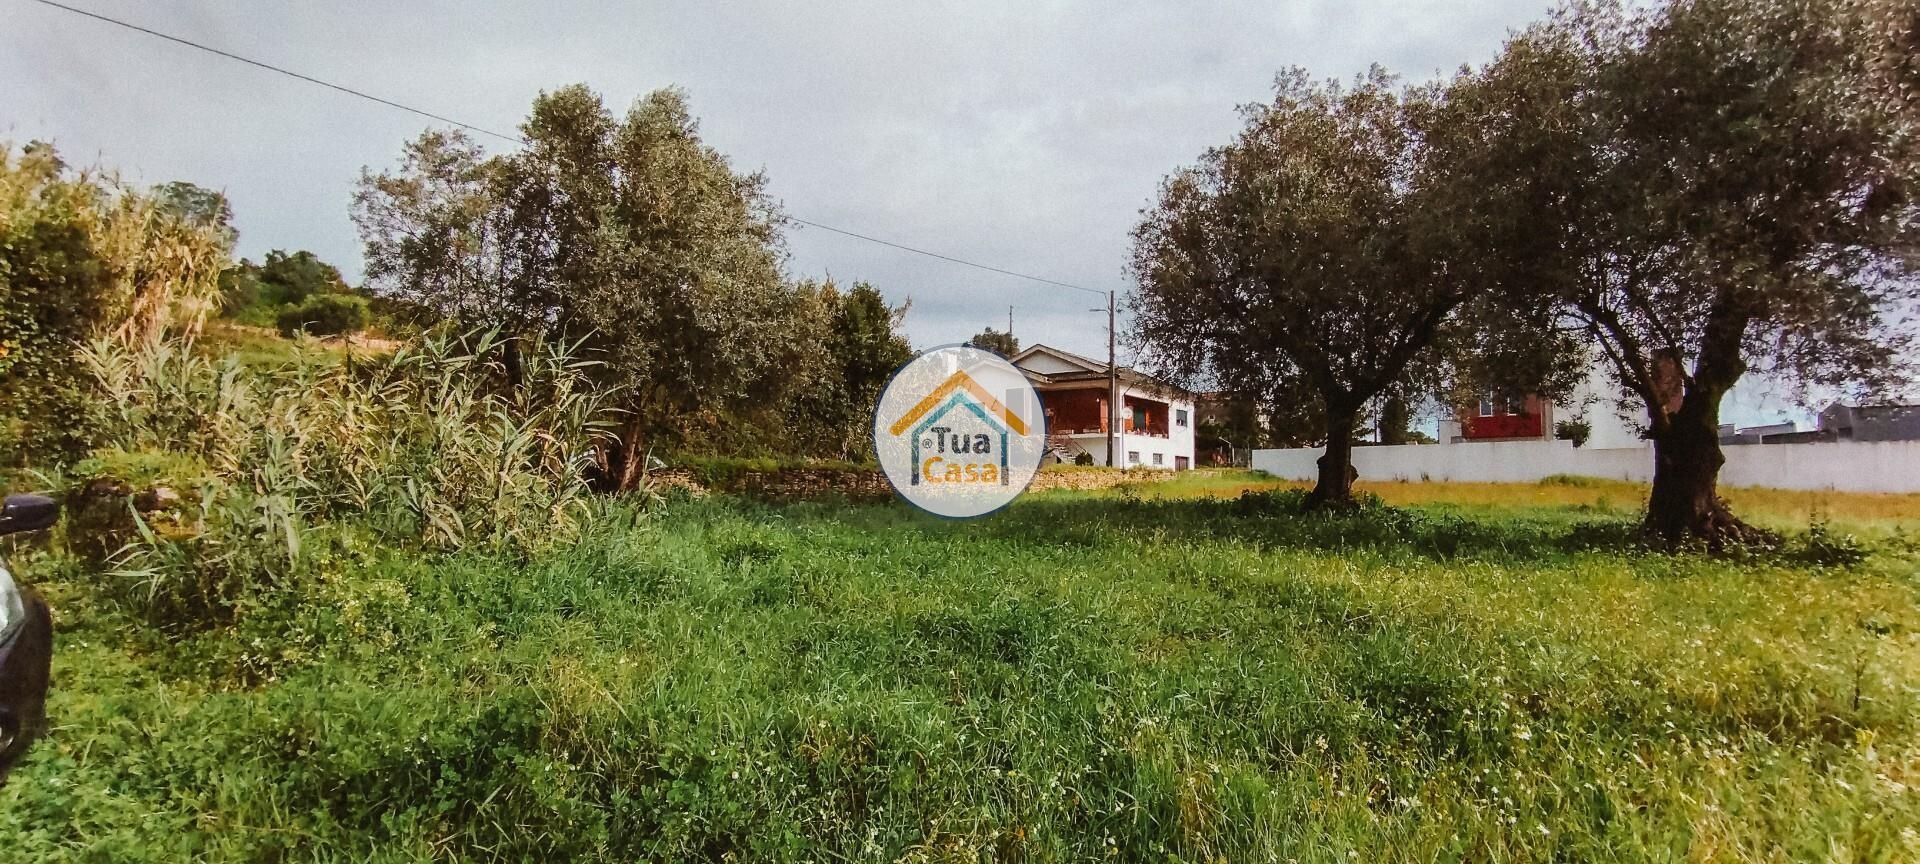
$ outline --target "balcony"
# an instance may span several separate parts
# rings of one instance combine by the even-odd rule
[[[1051,434],[1062,435],[1077,439],[1082,438],[1093,439],[1106,437],[1108,433],[1105,429],[1099,428],[1089,429],[1049,430]],[[1123,434],[1129,437],[1170,438],[1169,433],[1163,430],[1159,431],[1148,430],[1144,431],[1134,429],[1130,423],[1123,428]]]
[[[1047,428],[1051,434],[1082,438],[1103,437],[1108,434],[1107,411],[1108,402],[1105,387],[1073,390],[1044,391],[1040,393],[1047,420]],[[1170,405],[1163,401],[1127,396],[1124,400],[1123,433],[1130,436],[1165,438],[1170,436],[1169,423]]]
[[[1463,425],[1463,437],[1470,440],[1541,438],[1544,428],[1543,419],[1539,414],[1518,414],[1499,414],[1466,418]]]

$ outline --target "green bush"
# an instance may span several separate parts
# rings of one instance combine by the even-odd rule
[[[1850,533],[1835,532],[1825,520],[1817,520],[1788,547],[1787,554],[1790,559],[1818,567],[1839,568],[1855,567],[1867,560],[1871,554],[1860,540]]]
[[[282,335],[289,336],[302,332],[316,336],[330,336],[357,332],[367,327],[371,320],[370,304],[366,298],[354,294],[340,293],[313,294],[299,304],[285,309],[277,315],[276,324]]]
[[[1554,429],[1556,439],[1571,441],[1575,447],[1583,447],[1590,438],[1592,430],[1590,423],[1584,420],[1569,420],[1556,423]]]
[[[82,454],[92,441],[96,406],[74,361],[74,345],[96,338],[137,341],[173,331],[193,332],[212,308],[229,240],[218,229],[187,220],[150,196],[95,173],[70,171],[50,146],[34,143],[18,154],[0,146],[0,461],[48,465]]]

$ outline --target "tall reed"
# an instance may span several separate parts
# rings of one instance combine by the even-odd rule
[[[108,444],[127,451],[163,450],[191,454],[208,467],[192,498],[198,506],[185,533],[146,531],[123,555],[120,573],[157,617],[179,623],[231,620],[250,592],[298,579],[306,562],[301,538],[321,522],[348,521],[384,542],[444,550],[481,549],[526,553],[575,535],[594,507],[585,476],[612,424],[614,394],[592,383],[577,345],[537,343],[524,350],[517,382],[510,385],[498,332],[434,332],[388,356],[267,371],[202,356],[185,339],[95,340],[80,353],[108,408]]]

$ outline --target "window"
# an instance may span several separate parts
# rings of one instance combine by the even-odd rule
[[[1525,399],[1521,394],[1515,393],[1510,393],[1506,395],[1504,413],[1515,416],[1519,416],[1525,414]]]
[[[1128,451],[1128,464],[1132,465],[1136,465],[1140,464],[1140,455],[1139,451]]]
[[[1482,395],[1479,401],[1478,412],[1478,416],[1483,417],[1490,417],[1494,415],[1494,405],[1495,401],[1494,394],[1487,393]]]
[[[1159,466],[1164,466],[1163,454],[1159,453],[1154,453],[1152,456],[1152,464]]]
[[[1135,405],[1130,408],[1132,408],[1132,424],[1131,428],[1135,430],[1146,430],[1148,426],[1148,418],[1145,406]]]
[[[1176,419],[1176,425],[1183,428],[1188,426],[1189,418],[1187,409],[1179,409],[1175,411]]]

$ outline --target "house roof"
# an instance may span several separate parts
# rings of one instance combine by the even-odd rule
[[[1920,412],[1920,405],[1904,404],[1853,404],[1837,401],[1829,405],[1826,410],[1830,411],[1838,408],[1856,412],[1893,412],[1897,413],[1914,412]]]
[[[951,402],[942,407],[942,401],[962,393],[972,398],[983,410],[982,416],[997,415],[1018,434],[1027,434],[1028,427],[1025,421],[1001,403],[962,370],[953,374],[894,423],[889,431],[894,435],[900,435],[917,421],[930,413],[943,413],[952,407]]]
[[[995,414],[979,404],[978,400],[968,398],[969,394],[962,392],[954,392],[942,406],[925,413],[912,428],[912,433],[916,438],[932,425],[943,420],[946,415],[958,408],[965,408],[1003,436],[1009,432],[1008,426],[997,419]],[[1002,418],[1012,415],[1002,414]]]
[[[1108,367],[1105,362],[1043,344],[1034,344],[1016,354],[1011,360],[1017,367],[1022,361],[1036,354],[1048,354],[1071,363],[1084,367],[1087,371],[1097,371],[1104,375]]]
[[[1061,383],[1104,380],[1108,375],[1109,368],[1106,362],[1042,344],[1033,344],[1015,355],[1009,360],[1030,379],[1038,383]],[[1119,366],[1116,375],[1122,382],[1191,395],[1191,391],[1127,366]],[[1026,361],[1039,354],[1045,354],[1079,368],[1069,371],[1043,373],[1029,368]]]

